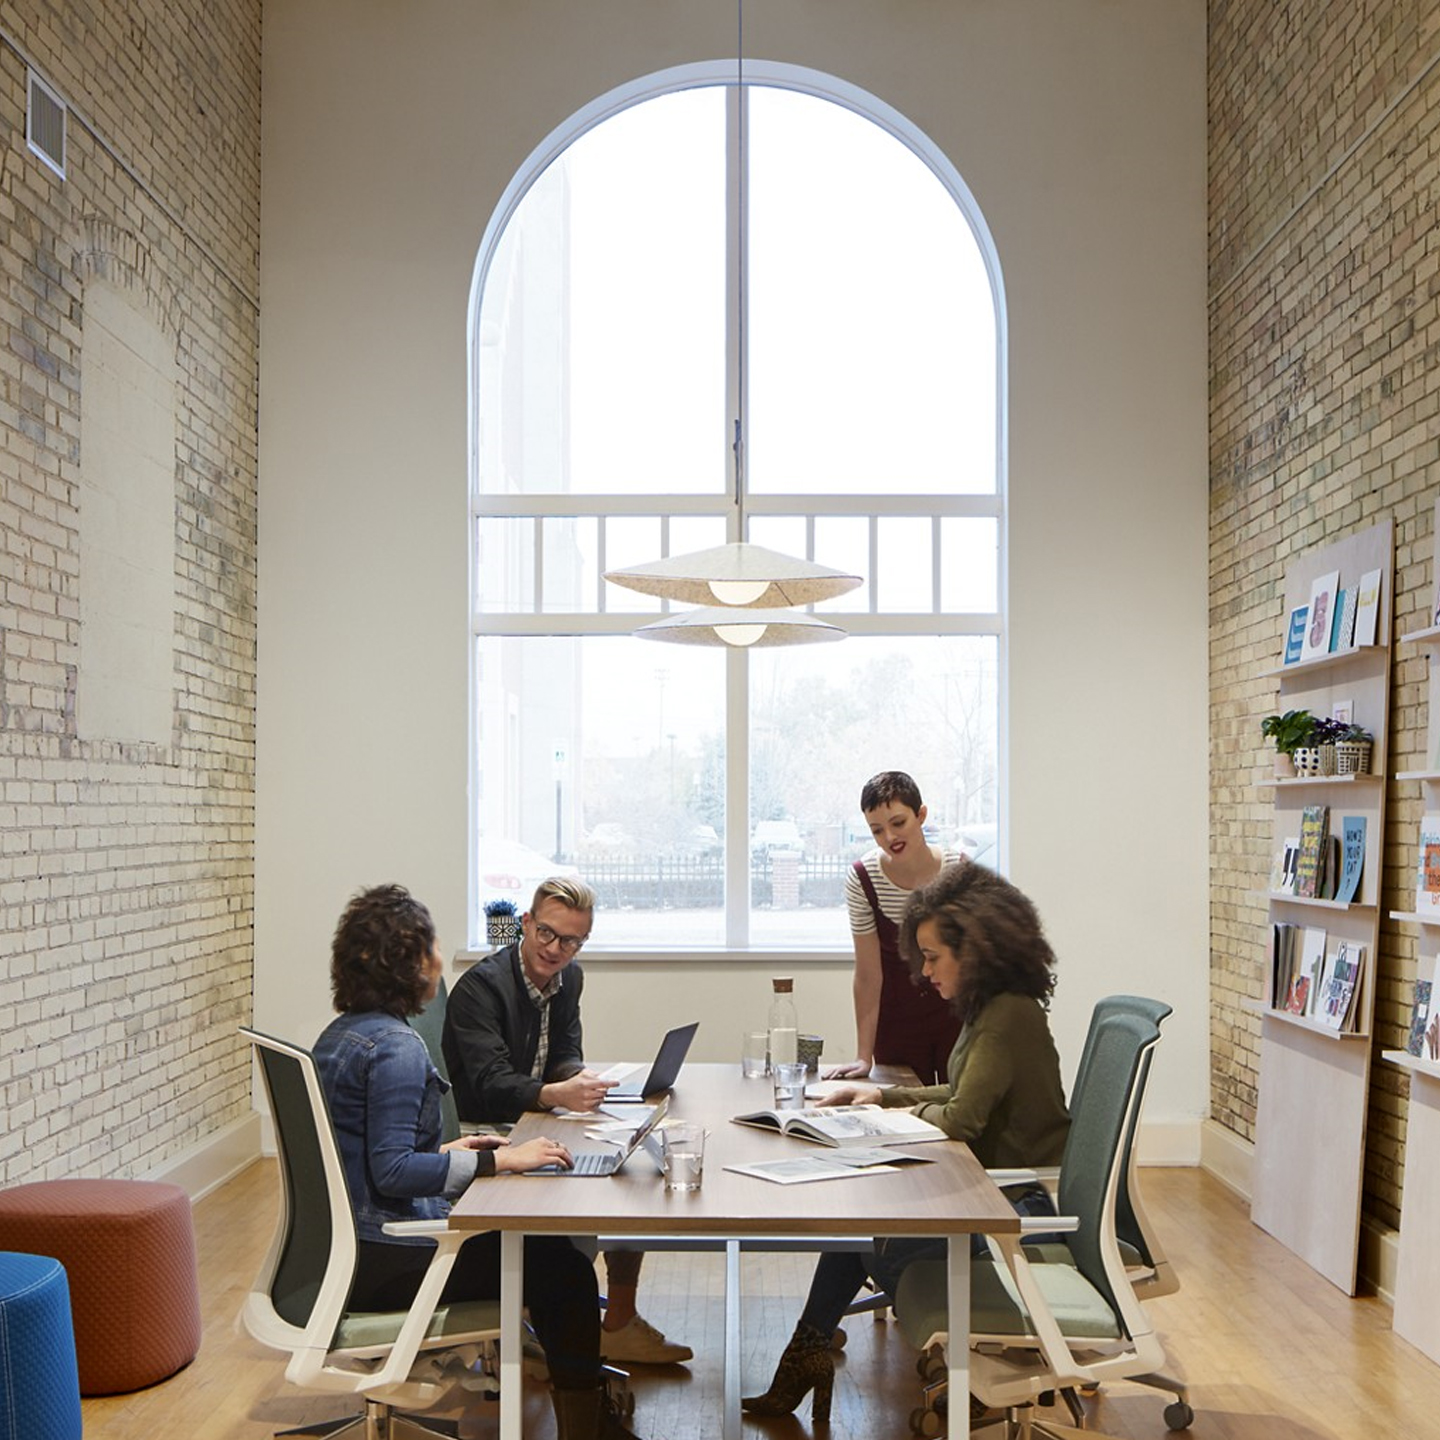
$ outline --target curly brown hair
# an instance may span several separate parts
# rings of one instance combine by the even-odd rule
[[[429,910],[401,885],[388,884],[355,893],[339,920],[332,942],[331,979],[333,1003],[338,1012],[384,1011],[402,1018],[420,1011],[427,987],[423,966],[435,946],[436,930]]]
[[[918,978],[923,963],[915,936],[920,925],[933,920],[941,940],[961,961],[966,979],[953,1004],[963,1023],[968,1023],[999,993],[1017,993],[1033,997],[1047,1008],[1054,986],[1056,957],[1045,936],[1036,906],[1018,888],[985,866],[964,862],[943,868],[935,879],[912,893],[902,917],[900,943],[902,953]]]

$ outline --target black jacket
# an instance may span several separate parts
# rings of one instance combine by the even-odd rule
[[[441,1043],[461,1121],[495,1124],[514,1121],[525,1111],[537,1109],[541,1084],[566,1079],[584,1066],[579,1004],[583,987],[582,967],[572,960],[561,973],[561,987],[550,1003],[549,1042],[544,1080],[531,1077],[539,1041],[540,1013],[525,990],[517,942],[473,965],[455,984],[448,998]]]

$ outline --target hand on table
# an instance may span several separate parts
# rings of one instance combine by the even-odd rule
[[[559,1142],[546,1137],[539,1137],[513,1146],[507,1141],[501,1142],[507,1147],[496,1152],[496,1173],[518,1173],[557,1164],[569,1169],[573,1164],[573,1158],[568,1148]]]
[[[509,1146],[509,1140],[496,1134],[483,1133],[464,1135],[455,1140],[444,1143],[440,1148],[442,1152],[461,1149],[486,1150]]]
[[[857,1078],[863,1078],[869,1075],[872,1067],[872,1061],[862,1058],[858,1058],[853,1061],[831,1067],[824,1071],[822,1078],[827,1080]]]
[[[816,1101],[817,1108],[856,1104],[879,1104],[882,1092],[879,1087],[862,1085],[843,1087]]]
[[[545,1108],[580,1112],[593,1111],[604,1101],[615,1082],[603,1079],[593,1071],[583,1069],[563,1081],[550,1082],[542,1087],[539,1098]]]

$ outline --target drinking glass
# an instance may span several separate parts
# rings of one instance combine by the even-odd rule
[[[804,1108],[807,1067],[802,1061],[771,1066],[774,1085],[774,1109],[779,1110],[799,1110]]]
[[[764,1030],[744,1031],[742,1053],[742,1076],[746,1079],[764,1077],[768,1072],[768,1032]]]
[[[703,1127],[692,1122],[677,1121],[667,1124],[662,1131],[664,1184],[667,1191],[686,1192],[699,1190],[702,1184],[706,1133]]]

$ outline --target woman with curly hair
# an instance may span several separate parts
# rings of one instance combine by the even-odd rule
[[[429,910],[400,885],[386,885],[355,894],[340,919],[332,942],[331,983],[337,1017],[320,1035],[313,1052],[333,1124],[355,1216],[358,1252],[349,1305],[356,1310],[407,1310],[429,1265],[433,1240],[385,1236],[386,1222],[442,1218],[473,1180],[572,1162],[566,1146],[544,1137],[513,1146],[501,1137],[476,1135],[441,1144],[441,1097],[446,1087],[420,1035],[407,1021],[435,998],[445,965]],[[593,1264],[563,1236],[531,1236],[524,1241],[523,1296],[550,1368],[559,1440],[635,1440],[601,1384],[598,1286]],[[440,1302],[497,1298],[500,1290],[499,1233],[486,1231],[460,1247]]]
[[[948,1084],[913,1087],[848,1086],[829,1097],[825,1104],[873,1103],[887,1108],[906,1107],[968,1145],[987,1169],[1058,1165],[1069,1127],[1056,1051],[1046,1014],[1054,983],[1054,956],[1033,903],[1013,885],[984,866],[966,864],[948,867],[909,898],[901,925],[901,947],[909,962],[955,1010],[962,1028],[947,1065]],[[845,1310],[869,1276],[892,1295],[902,1269],[917,1258],[944,1255],[944,1240],[890,1239],[866,1254],[825,1252],[820,1257],[804,1311],[766,1394],[741,1400],[744,1409],[755,1415],[789,1414],[813,1390],[812,1415],[816,1424],[828,1420],[834,1373],[831,1339]],[[1049,1195],[1040,1185],[1024,1185],[1005,1192],[1020,1214],[1054,1214]]]

